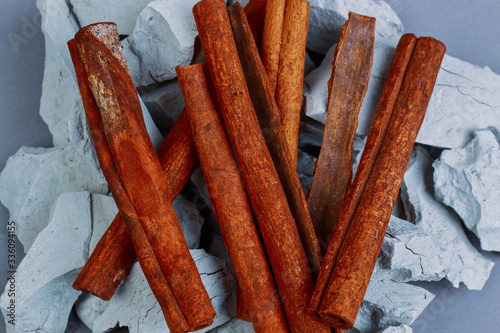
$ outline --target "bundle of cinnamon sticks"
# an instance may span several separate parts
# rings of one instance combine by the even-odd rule
[[[352,147],[359,112],[367,87],[373,55],[375,19],[352,13],[344,26],[336,51],[329,87],[328,116],[322,145],[309,195],[304,194],[296,171],[298,138],[309,7],[307,0],[251,0],[244,10],[237,2],[228,8],[222,0],[201,0],[192,10],[207,63],[176,68],[186,107],[158,150],[154,151],[146,131],[137,94],[124,57],[115,24],[99,23],[82,28],[68,44],[77,76],[88,123],[101,167],[120,212],[98,244],[73,285],[77,289],[109,300],[137,258],[172,332],[196,331],[212,324],[215,312],[189,252],[171,202],[179,194],[199,162],[210,194],[211,203],[238,281],[238,312],[251,322],[256,332],[330,332],[332,326],[339,330],[352,328],[377,258],[405,169],[429,100],[445,49],[442,43],[433,39],[404,35],[396,49],[358,171],[351,184]]]

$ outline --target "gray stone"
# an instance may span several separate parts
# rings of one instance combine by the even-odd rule
[[[436,198],[456,211],[468,229],[472,231],[479,238],[482,250],[495,251],[500,251],[500,192],[498,186],[500,182],[500,145],[494,133],[488,130],[475,132],[475,137],[464,147],[444,151],[439,159],[434,162],[434,185]]]
[[[182,228],[184,235],[186,241],[189,249],[196,249],[199,247],[201,232],[204,222],[204,218],[201,216],[199,211],[195,204],[187,200],[183,195],[179,195],[173,202],[173,206]]]
[[[211,207],[210,195],[208,191],[201,167],[197,167],[193,173],[190,179],[196,188],[196,192],[195,197],[193,200],[195,202],[199,205],[203,207]]]
[[[391,326],[387,328],[380,332],[381,333],[411,333],[413,332],[412,328],[406,325],[402,325],[400,326]]]
[[[316,66],[312,60],[309,54],[306,51],[305,58],[304,73],[304,77],[305,77],[316,68]]]
[[[314,167],[317,158],[314,157],[298,149],[297,171],[304,193],[308,193],[311,187],[313,179],[313,175]]]
[[[364,0],[327,0],[310,0],[310,7],[309,25],[307,47],[312,50],[321,54],[325,54],[332,45],[336,43],[340,37],[341,30],[343,25],[348,18],[349,11],[359,14],[371,16],[376,18],[376,41],[397,40],[403,32],[403,26],[397,15],[386,2],[382,1]]]
[[[141,12],[151,0],[128,1],[112,0],[70,0],[74,12],[77,17],[80,24],[83,27],[93,23],[102,22],[112,22],[117,23],[118,31],[121,35],[129,35],[131,34],[136,23],[137,18]]]
[[[68,49],[66,43],[73,38],[79,27],[72,16],[65,0],[37,0],[37,6],[42,16],[42,28],[45,38],[45,66],[40,105],[40,115],[47,125],[53,137],[53,143],[55,146],[64,145],[69,141],[68,126],[68,120],[72,111],[76,101],[80,99],[76,78]]]
[[[253,333],[256,331],[254,331],[252,323],[247,321],[236,318],[232,319],[226,323],[210,331],[210,333]]]
[[[405,208],[406,216],[412,223],[393,218],[389,226],[382,252],[382,267],[398,273],[393,279],[400,281],[436,281],[446,277],[456,288],[462,281],[470,290],[481,290],[488,278],[494,263],[482,256],[470,243],[463,229],[459,218],[451,209],[440,202],[434,197],[432,175],[432,161],[426,150],[416,145],[401,187],[401,194]]]
[[[462,147],[471,139],[474,131],[491,126],[500,127],[500,76],[494,73],[487,67],[481,68],[452,57],[445,54],[436,82],[425,117],[416,141],[427,145],[447,148]],[[358,119],[357,135],[367,135],[378,103],[383,85],[397,42],[393,41],[377,42],[375,46],[373,63],[369,85]],[[310,117],[324,124],[326,120],[326,107],[328,95],[327,83],[331,75],[335,45],[328,52],[320,67],[313,71],[306,77],[304,85],[305,113]]]
[[[175,66],[188,66],[194,54],[194,40],[197,35],[197,31],[192,11],[193,6],[199,1],[196,0],[157,0],[148,4],[138,17],[133,33],[122,42],[129,67],[135,82],[136,86],[144,86],[165,81],[176,77]]]
[[[61,195],[55,203],[50,223],[40,234],[19,266],[16,275],[16,326],[8,325],[8,332],[65,332],[67,321],[73,304],[81,293],[70,287],[88,258],[93,238],[102,236],[93,233],[95,229],[98,233],[103,232],[111,222],[117,211],[114,201],[111,197],[85,192],[74,192]],[[0,305],[5,315],[7,304],[11,301],[5,291],[0,300]]]
[[[27,252],[38,234],[49,222],[51,208],[58,196],[66,192],[86,190],[91,192],[104,194],[108,192],[108,188],[102,177],[76,150],[71,144],[66,146],[47,149],[22,147],[16,154],[10,157],[4,169],[0,175],[0,200],[8,209],[10,213],[10,221],[17,222],[17,235]]]
[[[94,321],[93,332],[105,332],[112,328],[127,326],[131,333],[146,332],[152,333],[159,332],[169,332],[163,314],[150,289],[138,263],[136,263],[111,300],[109,305],[101,316]],[[229,321],[235,314],[235,290],[236,282],[233,274],[225,261],[207,254],[204,250],[190,250],[217,314],[214,320],[214,324],[198,332],[206,332]]]
[[[149,111],[154,122],[162,134],[166,135],[173,125],[184,108],[185,106],[183,98],[178,81],[174,79],[141,94],[143,100]]]

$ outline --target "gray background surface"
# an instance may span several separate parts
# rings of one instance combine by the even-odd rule
[[[4,167],[8,157],[15,153],[21,146],[51,147],[51,137],[46,126],[38,114],[45,56],[43,35],[39,28],[40,18],[36,9],[34,0],[2,0],[0,18],[0,170]],[[407,32],[412,32],[419,36],[432,36],[441,40],[447,45],[448,54],[478,65],[488,66],[500,75],[500,30],[498,23],[500,16],[500,0],[462,0],[446,1],[424,0],[417,1],[403,0],[386,0],[400,16]],[[448,282],[418,283],[436,294],[436,298],[412,326],[415,333],[428,332],[470,332],[495,333],[500,331],[500,254],[482,252],[485,256],[495,261],[496,265],[492,272],[491,277],[482,291],[469,291],[464,287],[455,290]],[[8,211],[0,204],[0,291],[7,277],[6,242],[6,224],[9,218]],[[22,43],[17,44],[11,42],[13,35],[22,36]],[[21,260],[22,247],[18,242],[18,259]],[[6,330],[3,321],[0,322],[0,332]],[[67,332],[75,332],[74,328],[69,328]]]

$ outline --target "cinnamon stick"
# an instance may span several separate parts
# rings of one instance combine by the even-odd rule
[[[266,71],[269,83],[269,88],[273,96],[276,90],[280,57],[280,53],[282,40],[283,26],[285,11],[286,0],[267,0],[266,12],[262,37],[260,57],[261,55],[262,62]]]
[[[379,254],[392,210],[396,200],[402,180],[410,158],[412,149],[427,108],[445,51],[444,44],[430,37],[422,37],[417,40],[411,57],[395,104],[393,113],[361,198],[344,241],[335,267],[318,312],[321,318],[332,325],[345,329],[352,328]]]
[[[266,73],[258,52],[256,44],[252,37],[250,29],[238,2],[227,8],[239,57],[253,104],[262,132],[266,134],[266,142],[284,190],[304,248],[310,264],[313,276],[317,276],[319,271],[321,254],[319,246],[309,214],[306,199],[295,167],[292,163],[288,147],[280,120],[279,112],[268,82]]]
[[[262,39],[262,37],[266,12],[267,0],[250,0],[247,4],[244,9],[254,37],[259,46]]]
[[[99,23],[82,28],[75,37],[80,56],[85,66],[90,86],[101,115],[102,123],[111,154],[126,195],[134,207],[146,236],[142,241],[149,242],[180,309],[191,330],[200,329],[212,324],[215,313],[184,239],[180,225],[169,199],[166,194],[168,190],[157,156],[147,134],[143,120],[135,110],[139,110],[140,106],[133,82],[128,71],[115,24]],[[131,228],[127,225],[128,230],[141,227],[135,224]]]
[[[317,281],[313,295],[310,302],[309,309],[314,312],[318,311],[335,266],[339,252],[364,189],[368,178],[385,135],[404,76],[417,39],[414,34],[405,34],[401,38],[394,54],[392,62],[386,77],[380,100],[377,107],[371,127],[359,165],[354,179],[350,187],[342,208],[338,223],[334,232],[326,254],[323,261],[322,269]]]
[[[239,60],[224,0],[203,0],[194,6],[193,12],[202,45],[204,49],[210,74],[221,109],[221,118],[235,153],[254,213],[257,219],[278,288],[280,292],[290,328],[292,332],[326,332],[330,329],[308,314],[305,309],[312,294],[313,280],[295,223],[289,209],[286,197],[258,123]]]
[[[73,284],[74,289],[89,293],[104,300],[110,300],[123,279],[130,270],[136,258],[136,254],[122,217],[119,212],[98,243]],[[172,201],[178,195],[189,179],[198,164],[198,159],[195,148],[187,113],[183,111],[157,150],[157,154],[165,176],[166,176],[168,191],[167,195]],[[92,93],[88,85],[88,80],[83,66],[76,63],[80,57],[73,59],[85,111],[95,107],[98,112]],[[93,137],[94,143],[99,140]],[[75,50],[71,50],[73,58]],[[71,49],[75,47],[68,44]]]
[[[276,288],[258,233],[239,172],[217,112],[206,83],[203,65],[193,65],[188,67],[177,67],[176,70],[188,113],[201,166],[210,196],[212,207],[221,228],[222,236],[232,264],[243,298],[248,309],[250,319],[256,332],[288,332],[288,327],[284,311],[278,296],[275,292]]]
[[[305,0],[286,0],[286,6],[281,43],[281,47],[279,55],[279,67],[275,94],[276,102],[280,111],[281,119],[291,156],[292,165],[296,168],[298,151],[297,151],[300,120],[300,114],[302,102],[302,95],[304,76],[304,70],[309,14],[309,2]]]
[[[329,89],[329,95],[327,108],[328,112],[320,154],[315,165],[314,176],[308,198],[309,211],[321,246],[325,251],[337,223],[344,199],[352,177],[352,152],[359,111],[368,85],[373,57],[375,30],[375,18],[349,13],[349,18],[342,28],[341,36],[336,48],[331,77],[328,83]]]

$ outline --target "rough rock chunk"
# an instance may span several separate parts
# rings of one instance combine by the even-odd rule
[[[157,127],[163,135],[166,135],[173,125],[184,108],[185,106],[184,102],[178,81],[175,79],[159,86],[152,90],[149,90],[141,95],[142,98],[150,113],[153,120]]]
[[[105,332],[117,326],[127,326],[131,333],[147,332],[151,333],[162,332],[169,332],[163,314],[150,289],[138,263],[136,263],[111,300],[110,304],[101,316],[94,322],[93,332]],[[204,250],[190,250],[192,255],[217,314],[213,325],[197,332],[206,332],[229,321],[234,315],[235,309],[235,288],[236,282],[233,274],[225,261],[207,254]]]
[[[173,206],[182,228],[184,235],[185,239],[189,249],[197,249],[200,242],[201,230],[204,224],[204,220],[195,204],[187,200],[183,195],[179,195],[173,202]]]
[[[45,66],[40,105],[40,115],[47,125],[53,137],[53,143],[55,146],[64,145],[69,141],[68,134],[68,120],[72,111],[76,101],[80,98],[74,70],[72,64],[70,55],[66,44],[68,40],[72,39],[79,28],[78,24],[72,17],[65,0],[37,0],[37,6],[42,16],[42,28],[45,38]]]
[[[495,251],[500,251],[500,188],[500,145],[494,133],[488,130],[476,132],[474,138],[465,147],[444,151],[441,156],[434,164],[435,197],[454,209],[462,219],[466,227],[476,234],[480,241],[482,250]]]
[[[175,66],[185,66],[189,64],[193,56],[194,50],[194,40],[198,33],[192,13],[192,8],[199,1],[195,0],[157,0],[148,4],[138,18],[133,33],[122,42],[126,58],[136,86],[144,86],[165,81],[176,77]]]
[[[433,146],[448,148],[463,147],[471,138],[474,131],[491,126],[500,127],[500,75],[495,74],[488,67],[480,68],[445,54],[422,126],[415,142]],[[358,127],[356,133],[360,135],[367,135],[376,109],[386,75],[391,62],[397,42],[377,42],[375,46],[372,70],[369,85],[358,119]],[[324,124],[326,120],[326,103],[328,95],[327,83],[331,74],[335,45],[328,52],[320,67],[313,71],[306,77],[304,86],[305,114]]]
[[[393,218],[390,223],[382,251],[382,267],[399,272],[393,279],[400,281],[435,281],[445,278],[451,282],[454,287],[458,287],[461,281],[471,290],[481,290],[488,278],[494,263],[482,256],[469,242],[458,217],[451,209],[440,202],[434,197],[432,177],[432,161],[426,150],[419,146],[415,146],[401,189],[401,194],[405,208],[406,215],[412,223]]]
[[[253,333],[256,331],[254,331],[252,323],[247,321],[236,318],[232,319],[226,323],[210,331],[210,333]]]
[[[314,167],[317,158],[314,157],[298,149],[297,171],[304,193],[308,193],[311,187],[313,179],[313,175]]]
[[[87,192],[75,192],[61,195],[55,203],[50,223],[40,234],[18,268],[16,275],[16,326],[7,325],[8,332],[64,332],[70,311],[81,292],[74,290],[71,286],[81,268],[88,258],[93,237],[101,237],[94,233],[94,229],[98,233],[103,232],[111,222],[117,210],[112,197],[91,194]],[[7,293],[3,293],[0,302],[2,310],[5,314],[7,305],[10,300]]]
[[[109,305],[110,303],[109,301],[105,301],[91,294],[82,293],[78,299],[75,304],[76,313],[78,317],[88,328],[92,329],[96,320],[102,315]]]
[[[412,328],[406,325],[403,325],[399,326],[391,326],[380,332],[383,333],[411,333],[413,332]]]
[[[74,12],[77,17],[80,24],[83,27],[93,23],[102,22],[113,22],[117,24],[118,32],[122,35],[129,35],[131,34],[136,23],[137,18],[141,12],[151,0],[126,1],[116,0],[70,0]]]
[[[80,155],[72,145],[47,149],[22,147],[16,154],[10,157],[4,169],[0,175],[0,199],[3,205],[9,209],[10,215],[10,221],[15,221],[17,225],[17,235],[27,252],[40,232],[48,223],[52,206],[59,195],[68,192],[87,190],[93,193],[107,193],[108,189],[103,177]]]
[[[321,54],[325,54],[332,45],[336,43],[340,37],[340,33],[343,25],[348,18],[348,13],[351,11],[360,14],[375,17],[377,21],[376,30],[376,40],[384,41],[389,40],[397,40],[403,32],[403,26],[396,13],[392,10],[390,5],[383,1],[363,0],[327,0],[310,0],[310,11],[307,47],[312,50]]]

